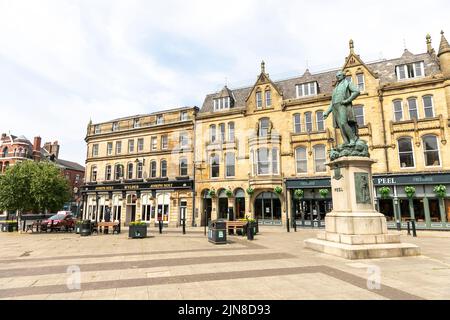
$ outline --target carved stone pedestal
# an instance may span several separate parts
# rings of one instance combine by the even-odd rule
[[[307,248],[349,259],[362,259],[388,257],[411,256],[420,254],[420,248],[413,244],[400,243],[400,233],[388,233],[385,216],[374,209],[371,167],[376,161],[366,157],[342,157],[327,164],[332,169],[332,177],[331,181],[333,200],[333,211],[325,216],[325,231],[320,232],[316,239],[307,239],[304,243]]]

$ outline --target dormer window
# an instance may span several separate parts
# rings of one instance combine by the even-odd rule
[[[265,103],[266,107],[270,107],[272,103],[271,92],[268,88],[265,92]]]
[[[100,134],[101,133],[101,129],[100,125],[95,125],[94,129],[94,133],[96,134]]]
[[[180,121],[187,121],[188,119],[188,113],[186,111],[182,111],[184,112],[181,112],[180,117]]]
[[[365,90],[365,86],[364,75],[363,73],[360,73],[356,75],[358,89],[362,92]]]
[[[425,75],[424,69],[424,65],[423,61],[419,62],[418,62],[407,64],[396,66],[396,71],[397,79],[400,80],[421,77]]]
[[[163,115],[157,115],[156,118],[156,123],[157,125],[161,125],[165,122],[164,121]]]
[[[224,110],[225,109],[229,109],[231,105],[231,101],[230,97],[224,97],[222,98],[217,98],[213,100],[214,107],[214,111]]]
[[[133,128],[139,128],[140,126],[140,120],[139,118],[135,118],[134,120],[133,118]]]
[[[302,97],[314,95],[316,95],[318,90],[317,82],[311,82],[307,83],[301,84],[296,85],[296,90],[297,98]]]
[[[112,131],[118,131],[119,129],[119,123],[117,122],[113,122],[112,125]]]

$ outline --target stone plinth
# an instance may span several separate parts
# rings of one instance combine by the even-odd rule
[[[326,164],[331,167],[332,175],[331,180],[333,204],[333,211],[325,216],[325,230],[319,233],[317,239],[305,239],[305,247],[315,250],[349,259],[358,259],[420,255],[420,250],[418,246],[411,244],[400,243],[400,233],[388,234],[385,216],[375,210],[374,205],[373,185],[371,167],[376,161],[365,157],[343,157]]]

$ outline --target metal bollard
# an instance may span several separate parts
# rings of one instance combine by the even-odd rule
[[[159,222],[159,233],[162,234],[162,232],[163,224],[161,220],[157,221]]]
[[[415,222],[415,220],[413,220],[411,221],[412,225],[412,233],[413,237],[417,237]]]
[[[287,218],[287,232],[290,232],[290,228],[289,223],[290,225],[290,220],[291,219]]]
[[[410,228],[410,222],[408,219],[407,224],[407,235],[411,235]]]
[[[400,231],[401,231],[401,223],[398,219],[396,222],[397,230]]]
[[[247,238],[248,240],[252,240],[254,239],[253,228],[249,222],[247,225]]]
[[[184,235],[185,233],[186,235],[185,223],[185,219],[183,219],[182,230]]]
[[[297,232],[297,226],[296,221],[294,218],[293,224],[294,232]]]

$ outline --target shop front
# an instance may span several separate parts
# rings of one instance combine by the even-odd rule
[[[127,226],[131,222],[139,220],[156,225],[162,220],[165,225],[174,226],[181,226],[182,219],[186,219],[186,225],[190,224],[192,220],[192,193],[193,183],[190,179],[185,181],[169,181],[126,183],[128,182],[111,184],[89,185],[84,186],[82,190],[85,201],[83,219],[88,219],[94,221],[118,221]]]
[[[289,194],[289,217],[297,226],[306,227],[325,227],[325,217],[327,213],[332,211],[331,186],[331,182],[329,178],[313,179],[308,179],[286,179],[285,183]],[[301,196],[298,193],[296,196],[296,190],[300,190]]]
[[[450,193],[450,173],[428,174],[422,174],[382,175],[374,175],[373,179],[376,192],[376,204],[377,210],[386,216],[388,227],[395,228],[397,223],[401,223],[402,227],[406,229],[408,220],[414,219],[418,229],[450,229],[450,197],[444,193],[436,192],[440,189],[447,189]]]

